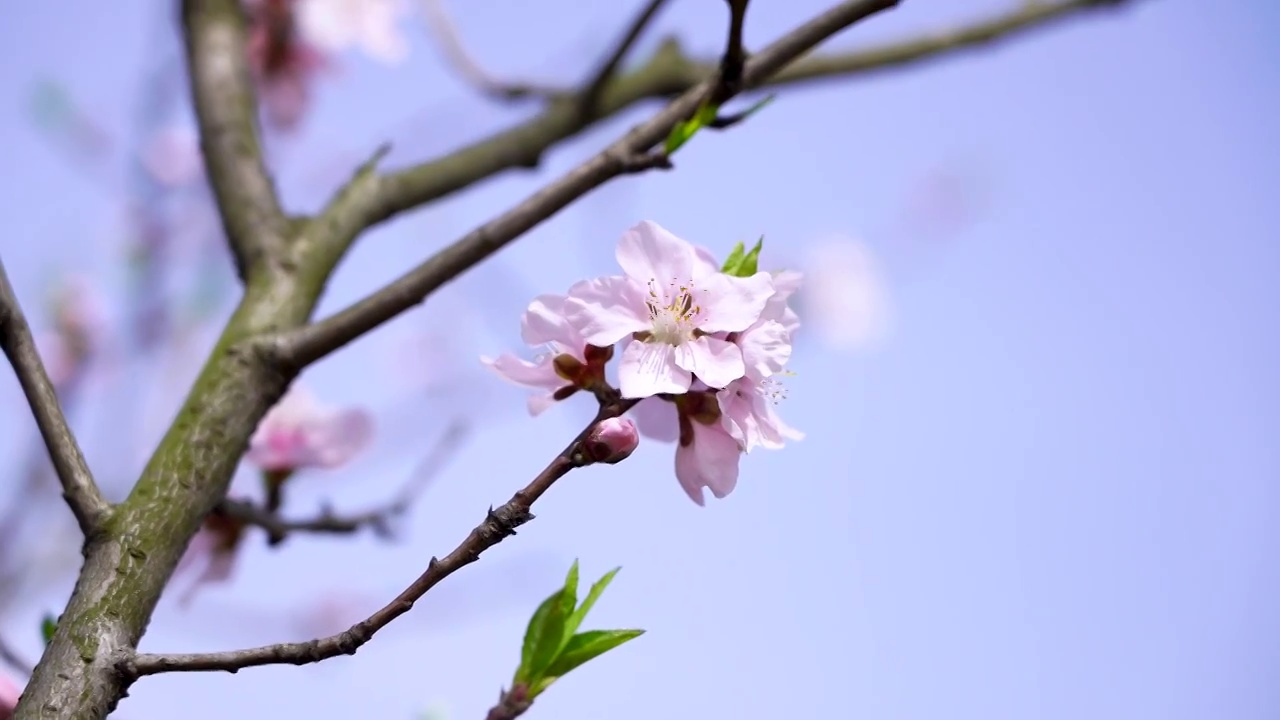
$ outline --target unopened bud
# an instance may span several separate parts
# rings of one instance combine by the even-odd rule
[[[585,454],[594,462],[610,464],[616,463],[628,457],[638,447],[639,439],[637,428],[631,420],[626,418],[606,418],[595,425],[584,443]]]

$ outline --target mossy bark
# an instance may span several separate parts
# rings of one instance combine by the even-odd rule
[[[107,717],[127,691],[130,680],[116,668],[136,647],[178,561],[206,515],[224,497],[237,465],[259,420],[282,395],[291,379],[289,372],[276,367],[257,340],[279,330],[296,327],[307,319],[319,294],[321,283],[301,280],[295,271],[277,266],[255,276],[174,421],[128,498],[114,509],[102,532],[85,544],[85,563],[57,628],[24,693],[16,719],[49,718],[91,720]]]

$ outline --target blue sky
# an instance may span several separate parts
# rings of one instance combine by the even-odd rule
[[[389,440],[349,470],[298,488],[299,513],[322,498],[360,507],[390,490],[453,413],[469,409],[485,423],[413,514],[404,543],[298,538],[274,554],[254,542],[233,585],[209,590],[185,613],[165,601],[143,644],[149,650],[218,649],[296,637],[287,622],[321,598],[350,593],[369,604],[386,601],[560,449],[588,408],[561,408],[536,421],[523,417],[521,392],[482,378],[448,397],[405,394],[406,383],[431,380],[427,362],[417,378],[403,342],[428,327],[469,357],[506,349],[528,296],[613,270],[609,253],[621,230],[646,217],[723,254],[735,241],[767,235],[766,252],[791,261],[822,236],[856,235],[883,256],[895,308],[891,338],[874,352],[841,353],[809,341],[797,355],[784,416],[809,436],[786,450],[746,457],[738,491],[701,509],[688,502],[673,478],[670,447],[651,443],[622,465],[572,475],[539,505],[538,518],[354,656],[316,665],[140,681],[118,713],[123,717],[297,716],[406,718],[436,702],[457,718],[480,717],[513,671],[525,619],[576,556],[589,576],[624,567],[587,624],[647,628],[646,636],[568,677],[541,698],[528,717],[731,717],[1243,719],[1275,717],[1280,643],[1277,529],[1280,501],[1278,300],[1280,159],[1272,135],[1277,103],[1276,9],[1269,4],[1151,0],[926,66],[791,92],[742,127],[692,142],[672,173],[624,179],[542,225],[443,296],[310,371],[304,379],[327,399],[378,408]],[[35,307],[47,271],[66,267],[116,277],[120,237],[119,208],[34,130],[24,104],[37,77],[58,79],[113,132],[126,133],[157,3],[77,3],[74,14],[33,3],[2,11],[0,133],[8,140],[0,212],[9,220],[0,251],[21,297]],[[354,56],[321,92],[306,131],[284,150],[279,180],[290,208],[314,209],[352,165],[389,136],[392,166],[427,157],[528,114],[475,97],[452,76],[415,26],[413,59],[393,71]],[[646,105],[549,154],[539,172],[507,174],[367,235],[333,281],[320,313],[335,310],[531,192],[642,118]],[[495,74],[576,79],[616,33],[623,16],[615,7],[485,0],[451,5],[472,49]],[[981,176],[985,201],[975,222],[935,243],[895,233],[904,196],[938,167]],[[839,36],[832,49],[938,28],[1005,5],[915,2]],[[640,52],[677,30],[691,52],[714,53],[724,31],[722,3],[673,2]],[[93,430],[117,411],[103,390],[81,422],[90,459],[126,478],[142,461]],[[818,0],[760,1],[752,6],[747,41],[757,47],[822,7]],[[39,611],[60,605],[58,582],[5,618],[6,637],[34,656]],[[7,448],[19,453],[29,427],[8,379]]]

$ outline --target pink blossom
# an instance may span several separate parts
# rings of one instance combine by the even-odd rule
[[[178,600],[181,606],[188,606],[202,586],[227,582],[233,574],[245,527],[243,522],[216,511],[209,515],[192,539],[174,571],[175,578],[192,572],[194,568],[203,564],[198,574]]]
[[[676,442],[679,437],[679,416],[675,403],[656,397],[642,399],[629,413],[635,422],[639,432],[643,436],[659,442]]]
[[[786,393],[776,377],[782,373],[792,354],[792,332],[799,327],[798,317],[787,305],[787,299],[799,285],[801,277],[797,272],[781,277],[784,289],[771,298],[760,318],[750,327],[734,336],[733,341],[741,348],[745,369],[744,376],[734,381],[716,394],[722,426],[747,452],[758,446],[775,449],[782,447],[786,439],[802,439],[804,435],[784,424],[773,409]]]
[[[654,397],[642,400],[631,412],[640,434],[658,441],[678,441],[676,456],[677,477],[687,494],[700,506],[704,502],[702,488],[708,488],[717,499],[727,496],[736,486],[740,455],[756,447],[781,448],[786,440],[800,440],[804,435],[784,424],[774,408],[785,392],[777,378],[784,373],[792,352],[792,336],[799,326],[799,318],[787,303],[802,281],[800,273],[785,271],[774,274],[775,294],[769,298],[758,319],[742,332],[723,334],[740,350],[743,360],[743,375],[714,394],[714,402],[704,385],[695,380],[689,392],[672,400]]]
[[[106,323],[103,300],[87,276],[71,274],[62,278],[51,292],[50,309],[52,329],[37,334],[37,344],[54,387],[62,388],[76,381],[101,347]]]
[[[575,381],[582,380],[578,373],[590,365],[587,356],[587,343],[582,336],[565,318],[566,295],[545,294],[537,297],[529,305],[522,319],[521,332],[523,341],[533,347],[542,347],[547,350],[532,361],[524,360],[511,353],[504,353],[495,359],[482,356],[481,361],[510,382],[543,391],[528,398],[528,408],[531,415],[538,415],[575,388]]]
[[[848,351],[873,347],[885,339],[890,323],[890,309],[888,288],[878,260],[868,245],[849,237],[836,237],[811,245],[806,261],[808,276],[802,298],[807,320],[825,345],[839,351]]]
[[[18,702],[21,696],[22,689],[14,683],[6,676],[0,674],[0,720],[12,720]]]
[[[675,470],[678,481],[689,497],[700,506],[706,504],[702,488],[708,488],[717,499],[722,499],[732,492],[737,483],[739,472],[739,462],[742,452],[738,442],[718,424],[706,424],[694,419],[688,421],[689,437],[681,439],[675,454]]]
[[[352,46],[358,46],[369,56],[384,63],[393,64],[402,62],[408,55],[408,43],[397,25],[408,9],[403,0],[298,0],[297,21],[302,35],[311,43],[330,52],[341,52]]]
[[[637,429],[632,419],[615,417],[602,420],[593,427],[584,444],[586,454],[595,462],[614,464],[630,456],[639,444],[639,437]]]
[[[339,410],[323,406],[300,384],[295,383],[264,417],[250,441],[246,459],[268,473],[289,472],[305,468],[331,468],[343,465],[367,445],[373,433],[372,418],[364,410],[353,408]]]
[[[199,145],[199,139],[194,129],[187,126],[171,126],[157,131],[147,143],[142,152],[141,161],[143,166],[156,182],[169,187],[179,187],[188,185],[197,180],[203,169],[203,159]]]
[[[269,121],[279,129],[290,130],[297,126],[310,101],[311,85],[316,75],[331,65],[324,53],[307,43],[296,30],[296,0],[254,0],[248,4],[250,19],[248,43],[249,61],[259,87],[259,97]]]
[[[679,394],[688,391],[695,376],[711,387],[722,388],[745,373],[741,353],[735,345],[714,334],[744,330],[757,320],[774,290],[771,275],[762,272],[748,278],[736,278],[717,271],[696,248],[655,223],[645,220],[622,235],[615,255],[625,274],[600,278],[578,285],[565,304],[565,315],[591,345],[608,346],[632,335],[623,352],[619,368],[619,384],[623,397],[641,398],[659,394]]]

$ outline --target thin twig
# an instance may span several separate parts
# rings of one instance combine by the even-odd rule
[[[606,418],[619,417],[634,406],[635,400],[615,400],[601,407],[594,419],[526,486],[497,508],[490,508],[485,517],[454,550],[442,558],[431,558],[425,571],[390,603],[342,633],[302,643],[284,643],[226,652],[183,654],[141,654],[120,664],[119,670],[131,678],[169,672],[225,671],[234,673],[243,668],[273,664],[308,664],[345,654],[353,654],[380,630],[405,613],[434,586],[463,567],[477,561],[483,552],[516,533],[516,529],[534,518],[531,512],[532,505],[558,480],[574,469],[590,463],[583,455],[581,444],[596,423]]]
[[[249,69],[244,11],[239,0],[182,0],[182,16],[193,101],[200,130],[201,148],[211,185],[216,196],[225,231],[241,279],[247,281],[249,272],[262,256],[279,254],[283,247],[288,225],[266,166],[257,131],[258,115],[252,77]]]
[[[417,464],[409,479],[391,500],[378,507],[360,513],[337,514],[327,507],[314,517],[302,520],[291,520],[249,501],[226,499],[214,510],[247,524],[262,528],[267,532],[269,545],[280,544],[289,534],[300,533],[325,534],[352,534],[367,528],[384,539],[391,539],[394,534],[392,527],[395,520],[409,510],[422,493],[460,447],[470,430],[462,420],[455,420],[423,459]]]
[[[61,408],[54,387],[40,358],[30,328],[0,260],[0,345],[12,366],[27,399],[62,487],[64,496],[86,538],[93,536],[111,510],[99,490]]]
[[[634,171],[636,160],[664,138],[676,124],[691,114],[717,85],[706,80],[670,103],[665,109],[563,177],[544,187],[515,207],[458,240],[390,284],[341,311],[314,324],[284,335],[273,347],[282,364],[296,368],[304,367],[423,301],[427,295],[611,178]],[[742,76],[746,87],[756,86],[788,63],[832,35],[862,19],[896,5],[899,0],[847,0],[797,28],[746,62]]]
[[[487,72],[467,50],[456,25],[445,6],[444,0],[419,0],[429,29],[434,36],[443,56],[461,77],[485,95],[508,101],[533,97],[549,99],[569,94],[561,89],[526,83],[504,81]]]
[[[535,117],[439,157],[378,177],[378,203],[361,211],[360,226],[380,223],[402,213],[443,198],[506,170],[536,168],[547,151],[597,123],[644,101],[670,98],[691,89],[717,70],[718,62],[688,57],[674,40],[663,43],[649,59],[630,72],[618,74],[607,84],[592,114],[584,117],[574,103],[552,103]],[[958,27],[844,52],[806,54],[749,89],[767,89],[852,79],[886,70],[905,68],[1022,35],[1089,12],[1133,4],[1134,0],[1061,0],[1057,2],[1019,3],[1014,7]]]
[[[593,115],[601,95],[608,84],[616,75],[617,69],[667,0],[648,0],[647,4],[636,16],[628,27],[626,32],[610,54],[584,85],[577,98],[582,114]]]

